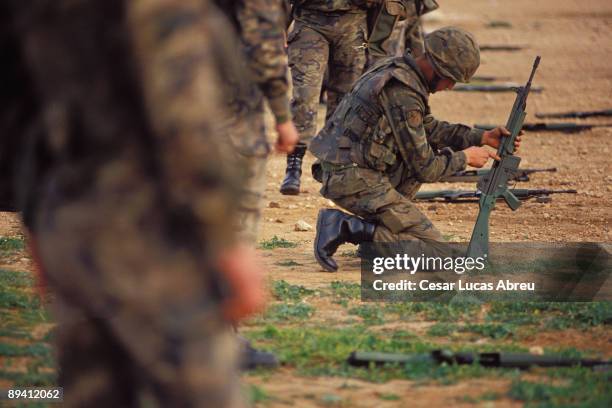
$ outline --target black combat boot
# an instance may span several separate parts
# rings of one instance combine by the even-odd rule
[[[269,352],[255,349],[248,340],[241,336],[238,337],[241,352],[240,361],[240,367],[242,371],[252,370],[259,368],[276,368],[279,364],[278,360],[275,355]]]
[[[302,172],[301,165],[302,167],[302,160],[305,154],[307,148],[305,144],[297,144],[293,152],[293,153],[287,155],[287,163],[286,174],[279,191],[284,195],[298,195],[300,190],[300,179]]]
[[[314,245],[315,256],[320,265],[326,270],[332,272],[338,269],[336,262],[331,257],[340,245],[347,242],[358,244],[362,242],[371,242],[374,236],[375,224],[369,223],[358,217],[350,215],[338,210],[332,209],[321,209],[318,215],[316,234]]]

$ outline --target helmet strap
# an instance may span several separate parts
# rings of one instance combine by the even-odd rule
[[[430,93],[434,93],[439,83],[442,79],[442,77],[437,74],[434,70],[432,79],[429,81],[428,85]]]

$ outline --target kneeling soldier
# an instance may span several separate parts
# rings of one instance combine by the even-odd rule
[[[468,165],[479,168],[485,165],[489,158],[499,159],[495,153],[481,146],[498,147],[501,137],[509,134],[505,128],[484,131],[436,120],[430,113],[428,98],[430,93],[450,89],[458,82],[468,82],[478,68],[480,61],[479,48],[472,35],[458,28],[446,27],[431,33],[425,40],[425,54],[415,59],[408,53],[401,57],[382,60],[364,74],[344,98],[326,125],[312,141],[309,148],[319,161],[322,185],[321,194],[357,216],[330,209],[324,209],[319,212],[315,242],[315,256],[325,270],[334,271],[338,268],[332,256],[340,245],[345,243],[410,241],[414,247],[437,257],[447,253],[448,247],[441,234],[411,200],[423,182],[434,182],[457,171],[463,170]]]

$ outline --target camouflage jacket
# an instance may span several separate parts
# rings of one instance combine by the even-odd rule
[[[241,42],[243,51],[242,57],[244,61],[251,81],[255,83],[266,98],[277,123],[283,123],[291,118],[288,91],[288,68],[285,50],[285,29],[288,16],[284,0],[245,0],[223,1],[218,0],[217,3],[233,22]],[[249,100],[252,96],[247,92],[244,96]],[[237,103],[249,103],[238,98]],[[236,79],[230,78],[230,82],[236,82]]]
[[[363,11],[368,8],[375,6],[385,0],[293,0],[295,7],[309,10],[313,10],[327,12],[354,12]]]
[[[386,173],[392,179],[403,178],[413,178],[421,182],[433,182],[466,167],[465,153],[458,151],[481,143],[482,131],[473,129],[466,126],[437,120],[431,115],[428,103],[428,90],[426,80],[410,56],[406,54],[402,57],[384,59],[363,75],[344,98],[326,125],[312,141],[309,149],[320,160],[339,165],[352,163]],[[409,156],[407,163],[400,153],[388,120],[391,120]],[[381,96],[383,89],[388,97],[388,110],[392,117],[386,117]]]

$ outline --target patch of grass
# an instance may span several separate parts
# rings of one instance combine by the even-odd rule
[[[23,387],[33,387],[56,386],[57,382],[56,374],[47,373],[29,372],[24,373],[20,372],[15,372],[1,371],[0,369],[0,378],[14,382],[14,386]]]
[[[447,322],[456,322],[464,319],[468,320],[472,320],[481,308],[480,303],[468,299],[457,301],[458,302],[448,303],[420,302],[409,302],[405,303],[399,302],[388,304],[385,308],[387,312],[397,314],[402,318],[414,319],[415,315],[420,315],[426,320],[430,321]]]
[[[42,357],[46,357],[52,355],[52,351],[50,346],[42,343],[36,343],[28,345],[17,345],[4,343],[0,343],[0,356],[7,357],[18,357],[23,356]]]
[[[402,398],[399,395],[391,393],[380,393],[382,394],[378,394],[378,396],[381,400],[392,401],[398,401]]]
[[[497,400],[502,397],[501,396],[501,395],[495,392],[491,391],[488,391],[476,397],[467,395],[459,398],[459,401],[474,404],[478,404],[485,401],[493,401]]]
[[[510,337],[516,336],[516,329],[513,325],[507,324],[500,324],[486,323],[484,324],[469,324],[465,326],[460,328],[460,331],[465,332],[470,332],[478,334],[482,336],[489,337],[493,339],[504,339]]]
[[[32,277],[29,273],[0,269],[0,287],[29,287],[33,286],[34,281]]]
[[[358,257],[358,253],[357,250],[344,250],[340,252],[339,256],[344,257]]]
[[[303,265],[299,263],[292,260],[285,260],[274,263],[274,265],[286,267],[300,266]]]
[[[348,282],[334,281],[330,283],[332,293],[335,297],[347,299],[360,299],[361,295],[361,288],[360,284]]]
[[[458,325],[451,323],[436,323],[429,328],[426,335],[437,337],[445,337],[449,336],[458,330]]]
[[[265,240],[260,242],[260,248],[267,250],[271,250],[277,248],[293,248],[298,246],[298,244],[294,242],[289,241],[283,238],[280,238],[275,235],[271,240]]]
[[[612,324],[612,304],[608,302],[591,302],[587,303],[569,302],[493,302],[485,319],[491,321],[511,323],[517,325],[531,324],[536,325],[542,325],[547,329],[585,328]]]
[[[0,291],[0,308],[19,308],[33,310],[40,308],[40,298],[34,295],[24,294],[23,292],[12,290],[10,288],[6,288]]]
[[[283,301],[300,301],[306,296],[314,294],[316,292],[314,290],[308,289],[301,285],[293,285],[283,280],[273,281],[273,294],[276,299]]]
[[[356,315],[362,318],[366,324],[380,324],[384,323],[384,310],[380,307],[376,305],[370,305],[364,304],[352,308],[347,312],[352,315]]]
[[[264,403],[272,399],[270,395],[262,388],[256,385],[250,385],[247,392],[249,401],[250,401],[250,405],[261,403]]]
[[[283,304],[272,305],[265,313],[265,318],[274,321],[300,320],[304,320],[310,317],[314,314],[315,310],[313,306],[304,303],[290,304],[283,303]]]
[[[4,254],[6,252],[12,252],[22,250],[25,248],[25,240],[22,238],[0,237],[0,253]]]
[[[612,407],[612,390],[609,385],[612,378],[612,374],[608,372],[598,372],[585,368],[574,367],[576,368],[562,368],[549,371],[549,381],[536,382],[517,379],[512,382],[508,396],[516,400],[522,401],[530,407]]]

